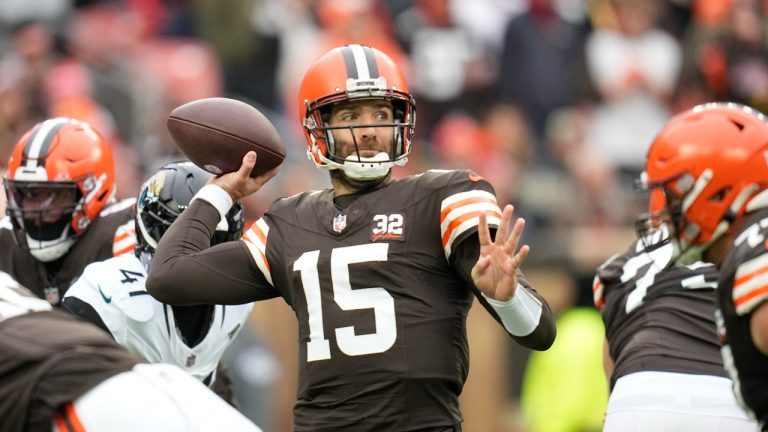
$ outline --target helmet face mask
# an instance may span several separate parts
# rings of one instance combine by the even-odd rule
[[[175,162],[164,165],[147,180],[142,187],[137,201],[136,224],[137,245],[135,251],[138,257],[144,254],[153,255],[160,239],[183,210],[187,208],[193,197],[207,182],[213,175],[207,172],[190,162]],[[212,240],[211,245],[226,241],[238,240],[241,236],[244,226],[244,212],[241,204],[236,202],[218,226]]]
[[[392,59],[377,49],[359,45],[348,45],[331,50],[314,63],[306,73],[299,91],[299,115],[308,147],[307,154],[317,167],[324,169],[339,169],[352,179],[365,181],[379,179],[387,175],[392,167],[405,165],[414,136],[415,126],[415,101],[408,91],[408,87],[402,73]],[[339,156],[333,134],[334,130],[346,129],[354,136],[355,129],[368,127],[391,128],[394,138],[389,151],[378,155],[374,158],[358,155]],[[331,109],[334,105],[349,101],[373,100],[388,100],[393,110],[393,121],[388,123],[360,124],[349,126],[332,126],[328,123]]]
[[[86,123],[67,118],[54,118],[38,124],[25,134],[14,147],[9,163],[4,185],[8,200],[6,211],[12,222],[17,243],[40,261],[46,262],[55,260],[66,254],[106,205],[114,200],[114,163],[111,149],[104,139]]]
[[[690,264],[699,260],[706,249],[730,230],[733,220],[745,213],[749,202],[757,192],[767,187],[768,122],[762,114],[742,105],[717,103],[698,106],[673,118],[657,136],[649,150],[646,166],[646,182],[650,190],[663,192],[664,202],[664,220],[669,229],[674,244],[676,261],[681,264]]]

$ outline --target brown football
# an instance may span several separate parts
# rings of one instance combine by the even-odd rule
[[[256,164],[250,175],[255,178],[280,165],[285,157],[285,149],[280,136],[271,121],[253,106],[239,100],[217,97],[196,100],[177,107],[170,114],[167,121],[167,128],[179,148],[189,160],[207,171],[217,175],[237,171],[241,165],[243,156],[251,149],[258,154]]]

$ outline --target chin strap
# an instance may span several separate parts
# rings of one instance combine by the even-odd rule
[[[368,181],[378,179],[387,175],[393,166],[403,166],[408,162],[406,157],[393,161],[387,153],[381,152],[372,157],[364,157],[358,158],[357,155],[349,155],[342,164],[331,160],[324,156],[316,145],[312,149],[307,151],[307,155],[309,159],[315,161],[315,164],[318,168],[330,170],[337,169],[344,171],[345,175],[353,180]],[[314,155],[318,156],[322,163],[316,163]]]
[[[389,155],[382,152],[372,157],[366,158],[359,158],[354,155],[349,155],[339,169],[343,170],[346,176],[354,180],[362,180],[360,181],[374,180],[386,176],[395,163],[389,161]]]

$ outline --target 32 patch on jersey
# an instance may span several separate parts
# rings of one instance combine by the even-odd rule
[[[371,241],[405,241],[404,228],[404,224],[405,218],[403,214],[399,213],[395,213],[391,214],[377,214],[373,216],[371,235]]]

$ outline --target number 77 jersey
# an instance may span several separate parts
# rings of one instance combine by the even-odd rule
[[[468,348],[464,321],[475,297],[470,286],[460,278],[451,263],[452,252],[467,236],[476,233],[479,212],[487,212],[489,224],[497,227],[501,216],[491,185],[467,171],[434,171],[393,182],[353,198],[344,207],[335,205],[333,190],[304,193],[279,201],[245,233],[244,240],[264,281],[265,296],[282,296],[292,307],[299,321],[299,389],[295,412],[296,430],[413,430],[436,426],[460,424],[458,398],[468,371]]]
[[[671,265],[672,243],[647,252],[643,241],[637,241],[624,253],[611,258],[599,267],[593,285],[594,302],[602,314],[614,367],[611,379],[611,387],[619,377],[635,372],[652,371],[705,374],[725,377],[717,339],[715,322],[717,274],[715,266],[701,262],[685,267]]]

